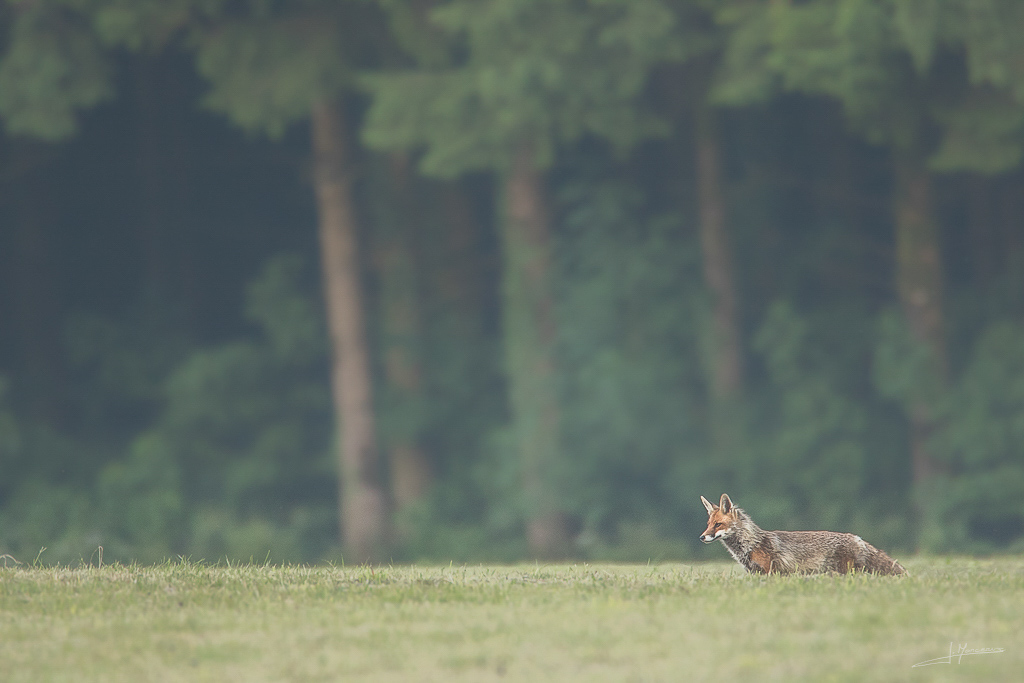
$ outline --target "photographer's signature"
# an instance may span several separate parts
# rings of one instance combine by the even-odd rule
[[[966,643],[958,644],[957,650],[954,650],[954,644],[950,642],[949,655],[928,660],[914,664],[911,668],[926,666],[936,664],[950,664],[955,663],[960,664],[963,657],[971,655],[991,654],[1004,652],[1004,648],[968,648]]]

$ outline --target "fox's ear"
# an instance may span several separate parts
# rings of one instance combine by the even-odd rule
[[[721,497],[719,506],[723,513],[729,513],[733,507],[733,503],[727,494],[723,493]]]
[[[701,500],[707,510],[709,514],[713,513],[715,507],[705,498],[701,495]]]

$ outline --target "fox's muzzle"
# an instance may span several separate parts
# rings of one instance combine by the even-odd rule
[[[705,533],[700,536],[700,540],[704,543],[711,543],[717,540],[725,534],[726,530],[722,529],[717,530],[714,534],[710,533],[711,528],[709,525],[709,529],[705,531]]]

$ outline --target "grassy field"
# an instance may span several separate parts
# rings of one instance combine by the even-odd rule
[[[507,681],[530,680],[642,681],[766,680],[847,681],[1019,680],[1024,669],[1024,560],[922,559],[905,563],[913,576],[901,579],[866,576],[751,577],[733,565],[622,565],[344,568],[334,567],[215,566],[182,562],[149,567],[0,568],[0,679],[7,681]],[[951,663],[912,668],[912,664],[947,655],[952,648],[1003,648],[1004,652],[954,657]]]

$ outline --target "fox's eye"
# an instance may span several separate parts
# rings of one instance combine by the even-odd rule
[[[722,526],[722,523],[718,522],[716,524],[715,522],[714,528],[718,528]]]

